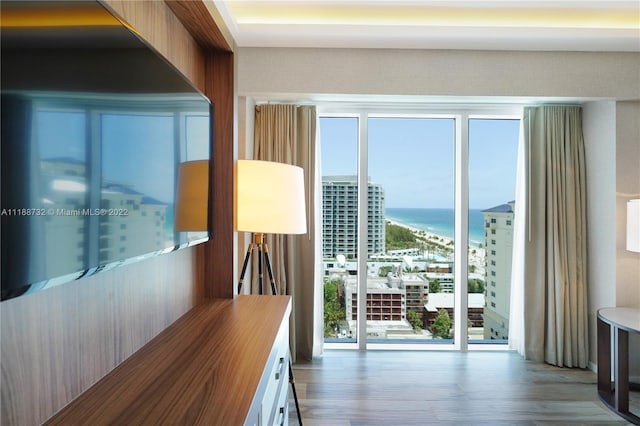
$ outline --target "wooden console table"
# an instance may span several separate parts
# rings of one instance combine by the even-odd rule
[[[621,416],[635,424],[640,424],[640,417],[629,411],[629,389],[640,389],[639,385],[629,382],[629,333],[640,334],[640,309],[632,308],[603,308],[598,310],[597,320],[598,346],[598,392],[602,401]],[[613,382],[611,372],[612,358],[613,362]]]
[[[290,296],[240,296],[235,299],[217,299],[207,301],[191,310],[49,420],[46,424],[55,425],[198,425],[287,424],[289,343],[288,334],[291,305]]]

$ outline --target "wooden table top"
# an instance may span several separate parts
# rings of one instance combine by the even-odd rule
[[[604,321],[630,332],[640,333],[640,308],[620,307],[614,307],[612,308],[602,308],[598,310],[598,317]]]

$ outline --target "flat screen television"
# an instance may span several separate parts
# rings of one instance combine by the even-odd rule
[[[212,106],[179,72],[101,3],[93,1],[4,1],[0,3],[2,9],[1,52],[1,281],[2,300],[53,286],[151,256],[166,253],[207,240],[208,232],[180,232],[173,223],[179,165],[185,161],[210,159]]]

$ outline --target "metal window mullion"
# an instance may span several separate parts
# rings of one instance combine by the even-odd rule
[[[97,209],[102,208],[102,153],[101,149],[102,141],[102,112],[91,109],[87,109],[87,120],[86,137],[89,142],[87,145],[87,164],[89,165],[86,175],[89,198],[87,201],[89,209]],[[87,224],[85,235],[87,243],[85,244],[86,256],[89,265],[96,265],[100,264],[100,247],[99,236],[101,235],[99,216],[90,215],[86,218]]]
[[[468,114],[464,113],[456,118],[455,157],[455,216],[454,271],[454,342],[456,349],[466,353],[468,346],[467,323],[468,319],[468,284],[467,280],[468,274],[468,246],[469,168],[469,147],[468,140],[469,136],[468,119]]]
[[[357,341],[359,350],[366,350],[367,340],[366,326],[367,326],[366,310],[367,290],[367,264],[368,242],[368,127],[368,117],[366,113],[360,113],[358,121],[358,202],[358,217],[357,226],[358,230],[357,243],[358,273],[357,274],[358,279],[357,310]]]

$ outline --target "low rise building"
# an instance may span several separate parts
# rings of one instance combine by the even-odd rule
[[[448,262],[446,263],[432,263],[427,265],[426,272],[426,276],[429,282],[438,281],[440,285],[440,292],[445,293],[454,293],[454,278],[453,263]]]
[[[370,278],[367,279],[367,293],[366,312],[367,320],[376,321],[406,321],[406,294],[405,290],[402,286],[400,280],[396,280],[390,277],[384,278]],[[357,298],[357,278],[351,276],[346,279],[345,286],[345,294],[346,316],[347,320],[356,320],[358,303]]]
[[[482,330],[484,326],[483,312],[485,301],[485,296],[481,293],[470,293],[468,296],[468,302],[469,338],[476,339],[483,339]],[[454,318],[454,293],[432,293],[428,295],[428,300],[424,307],[426,311],[426,326],[430,329],[441,308],[448,312],[450,318]]]

